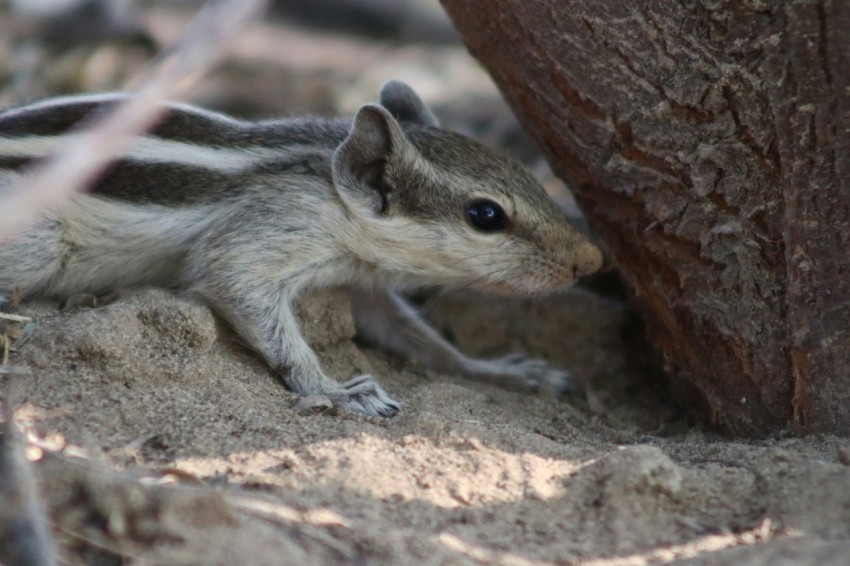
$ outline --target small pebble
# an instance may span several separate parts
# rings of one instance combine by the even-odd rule
[[[330,399],[324,395],[309,395],[311,396],[301,397],[295,405],[294,408],[300,415],[309,415],[323,413],[331,411],[335,409]]]

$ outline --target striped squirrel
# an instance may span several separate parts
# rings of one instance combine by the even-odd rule
[[[463,136],[438,127],[436,119],[409,85],[391,80],[380,91],[380,104],[364,104],[353,119],[295,119],[249,122],[183,104],[171,104],[162,122],[147,135],[138,136],[87,194],[76,196],[68,206],[49,212],[0,246],[0,290],[21,289],[26,295],[64,298],[81,292],[98,294],[129,286],[154,285],[194,291],[202,296],[284,379],[289,388],[300,395],[324,395],[342,410],[389,417],[401,408],[369,375],[341,383],[326,377],[314,352],[300,335],[292,303],[303,291],[332,286],[350,287],[356,330],[364,340],[432,369],[520,390],[562,390],[568,383],[568,373],[548,368],[543,362],[515,356],[483,361],[465,356],[429,327],[396,292],[426,286],[471,287],[500,294],[529,295],[559,290],[601,266],[601,252],[569,224],[526,168]],[[89,113],[115,104],[127,95],[107,94],[56,98],[0,112],[0,193],[19,167],[49,155],[61,139],[74,135],[72,127]]]

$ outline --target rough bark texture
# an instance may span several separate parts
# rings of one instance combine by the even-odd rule
[[[850,3],[838,1],[703,0],[698,2],[593,0],[442,0],[472,53],[488,68],[515,111],[546,153],[555,171],[572,187],[593,228],[604,239],[626,280],[674,379],[702,399],[714,422],[733,433],[754,433],[792,424],[819,431],[850,432],[850,89]]]

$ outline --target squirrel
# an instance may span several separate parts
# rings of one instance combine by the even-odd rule
[[[601,251],[569,223],[528,170],[516,162],[464,136],[442,128],[418,95],[405,83],[390,80],[380,91],[380,104],[363,104],[352,119],[299,118],[250,122],[185,104],[169,103],[163,120],[147,134],[138,136],[87,193],[75,196],[69,204],[46,213],[0,245],[0,291],[19,289],[28,297],[66,298],[77,293],[103,294],[125,287],[152,285],[196,292],[301,396],[324,395],[341,410],[389,418],[402,408],[368,374],[340,383],[325,375],[316,356],[299,331],[292,302],[305,291],[333,286],[350,288],[356,332],[365,341],[431,369],[517,390],[549,389],[561,393],[569,384],[569,374],[538,361],[514,355],[490,361],[466,357],[425,322],[398,293],[426,286],[468,287],[505,295],[535,295],[560,290],[602,266]],[[0,112],[0,194],[19,170],[51,154],[59,142],[74,134],[73,126],[88,114],[113,106],[129,94],[104,94],[54,98]]]

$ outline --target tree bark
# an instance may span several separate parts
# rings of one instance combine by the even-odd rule
[[[850,3],[839,1],[702,0],[693,2],[646,0],[441,0],[471,51],[489,70],[524,125],[545,152],[555,172],[570,185],[594,230],[605,241],[633,294],[634,304],[647,322],[651,340],[661,350],[673,380],[697,395],[714,423],[732,433],[753,434],[792,424],[814,431],[850,432],[850,66]]]

